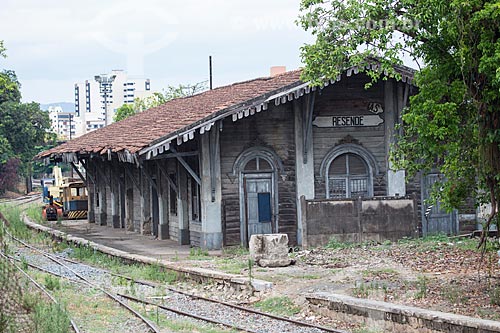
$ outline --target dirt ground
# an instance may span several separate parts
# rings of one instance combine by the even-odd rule
[[[320,248],[290,253],[296,261],[296,265],[280,268],[267,268],[253,267],[252,274],[255,278],[272,281],[274,285],[272,290],[260,297],[266,297],[286,295],[299,305],[305,304],[305,294],[323,291],[371,299],[494,320],[500,320],[500,269],[497,252],[498,246],[489,250],[483,255],[476,248],[477,240],[472,239],[452,240],[442,236],[418,240],[406,240],[394,243],[363,245],[332,244],[332,248]],[[237,255],[233,253],[216,260],[192,260],[191,265],[235,272],[237,265],[229,265],[233,261],[243,263],[248,261],[248,254]],[[304,311],[297,315],[303,319],[328,323],[328,320],[319,318],[314,314]],[[248,265],[241,264],[240,274],[249,275]],[[497,239],[490,244],[499,244]],[[253,298],[249,302],[257,301]]]

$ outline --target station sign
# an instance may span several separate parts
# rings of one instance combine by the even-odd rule
[[[354,116],[338,115],[333,116],[319,116],[315,118],[312,124],[317,127],[366,127],[377,126],[383,123],[385,121],[378,115],[360,115]]]

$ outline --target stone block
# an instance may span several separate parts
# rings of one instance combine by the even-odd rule
[[[250,255],[254,262],[263,267],[281,267],[288,266],[294,262],[288,258],[288,238],[287,234],[257,234],[250,237],[249,247]]]

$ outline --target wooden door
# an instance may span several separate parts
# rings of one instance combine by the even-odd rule
[[[450,213],[446,212],[442,207],[442,205],[439,201],[433,204],[426,203],[426,200],[430,197],[433,185],[439,180],[439,174],[430,174],[425,176],[423,182],[423,199],[422,208],[423,214],[422,218],[423,234],[425,236],[439,233],[443,233],[449,235],[458,234],[458,221],[457,210]]]
[[[273,209],[273,197],[272,174],[254,174],[245,176],[245,195],[247,227],[247,243],[253,234],[268,234],[273,232],[273,223],[272,223],[274,214]]]

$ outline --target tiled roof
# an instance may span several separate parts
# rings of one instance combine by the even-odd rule
[[[265,77],[238,83],[214,89],[189,97],[180,98],[169,101],[162,105],[149,109],[134,116],[86,134],[39,154],[36,158],[59,157],[64,154],[75,154],[84,155],[93,154],[126,153],[135,154],[152,144],[203,120],[207,120],[239,105],[264,96],[272,95],[300,84],[300,70],[296,70],[270,77]]]
[[[316,89],[308,84],[300,81],[301,70],[294,70],[276,76],[259,78],[213,89],[193,96],[175,99],[157,107],[149,109],[134,116],[94,131],[37,155],[38,159],[51,158],[61,159],[65,161],[78,161],[78,156],[95,155],[105,155],[110,159],[115,153],[120,161],[137,162],[138,154],[145,154],[149,158],[169,149],[171,141],[177,138],[178,144],[193,138],[197,128],[202,135],[205,130],[209,130],[216,120],[232,115],[234,121],[261,111],[267,109],[267,104],[273,100],[276,105],[295,99]],[[401,66],[395,66],[395,70],[401,74],[401,81],[410,83],[415,72],[412,68]],[[346,77],[359,72],[358,67],[352,67],[346,70]],[[340,80],[341,76],[333,80],[325,81],[324,86]],[[373,63],[372,69],[378,70],[377,64]]]

